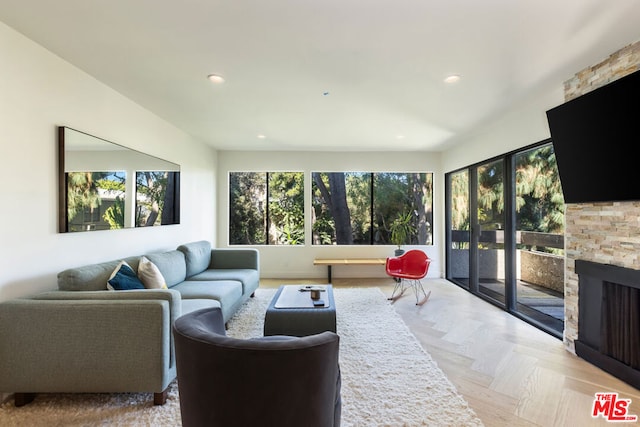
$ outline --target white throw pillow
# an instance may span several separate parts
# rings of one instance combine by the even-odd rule
[[[146,257],[142,256],[139,263],[138,270],[138,276],[139,278],[147,289],[167,289],[166,281],[157,266],[153,263]]]

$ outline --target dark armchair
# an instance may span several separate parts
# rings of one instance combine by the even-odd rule
[[[331,331],[304,337],[275,336],[243,340],[225,336],[224,323],[219,308],[207,308],[181,316],[174,322],[173,331],[175,343],[178,385],[183,426],[273,426],[284,427],[315,426],[320,427],[339,426],[341,414],[339,355],[339,336]]]

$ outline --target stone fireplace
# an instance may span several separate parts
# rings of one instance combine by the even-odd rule
[[[594,298],[602,297],[602,293],[595,296],[581,288],[589,287],[589,292],[595,287],[602,289],[604,285],[594,285],[595,280],[587,274],[600,269],[600,266],[609,265],[622,268],[630,276],[638,275],[635,284],[640,286],[640,201],[628,202],[582,203],[567,204],[565,212],[565,319],[564,342],[567,349],[603,368],[598,357],[594,360],[585,356],[585,344],[594,339],[594,331],[580,331],[581,326],[597,329],[599,336],[601,325],[593,325],[603,319],[601,314],[595,315],[594,308],[587,308]],[[567,101],[640,69],[640,41],[621,49],[600,63],[577,73],[573,78],[565,82],[565,100]],[[614,273],[614,278],[601,280],[607,283],[620,284]],[[637,185],[634,183],[611,183],[611,185]],[[633,386],[640,387],[640,383],[636,382]],[[633,345],[640,346],[638,340]],[[580,301],[583,295],[586,301]]]

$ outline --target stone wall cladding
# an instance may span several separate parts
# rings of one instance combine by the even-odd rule
[[[629,45],[612,54],[608,58],[597,64],[587,68],[579,72],[573,77],[564,83],[565,102],[570,100],[607,84],[617,79],[640,69],[640,41]]]
[[[565,208],[565,317],[564,344],[568,350],[575,353],[574,341],[578,338],[578,277],[575,273],[575,260],[580,259],[636,269],[640,269],[640,202],[610,202],[608,203],[589,203],[567,204]],[[564,83],[565,101],[570,100],[640,69],[640,41],[629,45],[616,52],[600,63],[579,72]],[[635,185],[628,183],[620,185]]]

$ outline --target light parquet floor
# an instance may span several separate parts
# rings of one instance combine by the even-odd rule
[[[425,289],[432,291],[430,298],[423,306],[415,306],[415,296],[409,292],[392,304],[425,349],[432,357],[482,420],[487,427],[516,426],[553,426],[572,427],[612,425],[601,417],[593,419],[591,413],[595,392],[616,392],[623,398],[632,400],[629,413],[640,416],[640,391],[623,382],[565,350],[562,341],[551,336],[482,300],[443,279],[422,280]],[[392,294],[393,282],[389,279],[334,279],[334,287],[378,286],[386,295]],[[281,284],[304,283],[323,283],[318,280],[288,280],[262,279],[262,287],[276,287]],[[411,369],[408,365],[397,369]],[[619,425],[631,425],[627,423],[615,423]]]

